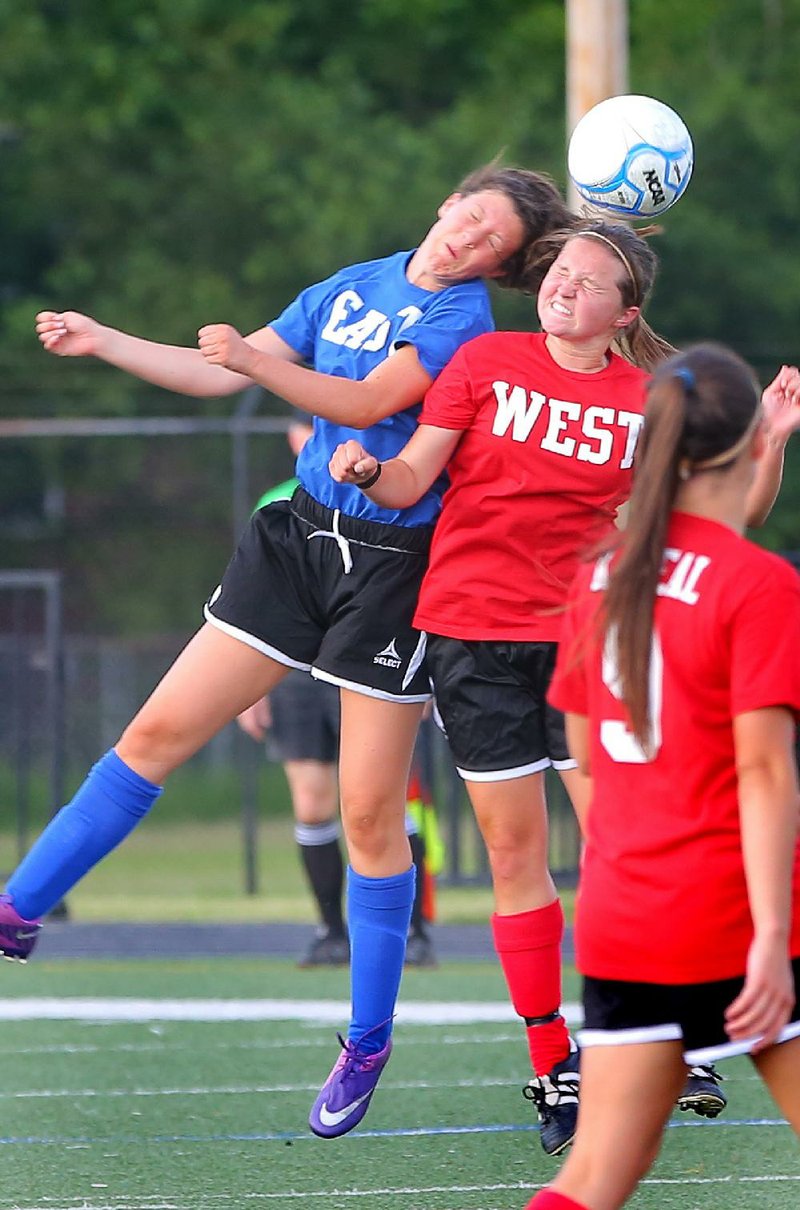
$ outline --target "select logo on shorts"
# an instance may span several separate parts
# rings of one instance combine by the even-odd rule
[[[387,646],[373,657],[373,663],[394,669],[400,669],[402,662],[396,649],[396,640],[394,637]]]

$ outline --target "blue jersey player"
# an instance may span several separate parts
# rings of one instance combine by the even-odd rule
[[[120,843],[152,806],[167,776],[243,710],[268,693],[291,668],[308,670],[341,690],[340,795],[349,859],[347,908],[352,950],[352,1019],[342,1052],[311,1111],[310,1128],[324,1138],[344,1134],[361,1121],[391,1049],[391,1030],[414,894],[414,871],[404,825],[406,790],[415,734],[429,691],[424,637],[410,625],[443,486],[440,480],[409,510],[381,509],[356,487],[334,483],[326,468],[335,447],[355,434],[382,459],[390,459],[407,444],[426,390],[461,344],[493,327],[485,277],[514,286],[524,280],[526,255],[539,237],[570,222],[569,213],[554,186],[539,174],[492,164],[472,174],[439,208],[437,220],[416,249],[350,267],[303,291],[277,319],[243,339],[226,324],[201,329],[199,349],[169,346],[134,337],[73,312],[41,312],[36,322],[43,347],[59,355],[91,355],[166,388],[198,397],[237,393],[255,381],[315,418],[314,432],[297,463],[299,486],[290,501],[274,502],[256,513],[205,612],[205,621],[118,741],[97,763],[70,803],[57,814],[10,879],[0,906],[0,947],[8,957],[26,957],[34,942],[39,919],[95,864]]]

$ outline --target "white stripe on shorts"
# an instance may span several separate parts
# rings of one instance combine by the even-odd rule
[[[577,1031],[576,1038],[580,1047],[627,1045],[632,1044],[679,1040],[683,1037],[679,1024],[660,1024],[662,1025],[644,1026],[618,1030],[584,1029]]]
[[[545,757],[531,763],[511,769],[492,771],[482,771],[478,772],[457,767],[457,772],[463,780],[471,782],[485,782],[490,783],[510,780],[541,772],[551,766],[551,760]]]
[[[750,1053],[754,1044],[759,1040],[755,1036],[741,1041],[722,1043],[714,1046],[702,1047],[685,1052],[685,1058],[690,1065],[703,1065],[715,1062],[722,1059]],[[782,1030],[775,1044],[788,1041],[800,1035],[800,1021],[788,1023]]]
[[[360,694],[382,700],[407,704],[423,704],[430,700],[431,693],[419,695],[396,695],[348,680],[314,667],[310,667],[311,674],[314,678]]]
[[[307,672],[311,670],[311,664],[295,660],[252,635],[214,616],[207,605],[203,607],[206,621],[224,633],[240,641],[286,667],[301,670]]]
[[[409,662],[408,668],[402,682],[402,688],[405,689],[413,680],[425,657],[427,642],[427,632],[421,631],[415,650]]]

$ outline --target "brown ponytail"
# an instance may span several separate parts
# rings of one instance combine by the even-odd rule
[[[648,393],[643,434],[637,451],[634,484],[629,507],[629,521],[619,541],[619,554],[613,562],[602,615],[603,629],[613,635],[621,692],[634,734],[644,747],[649,733],[648,682],[654,610],[670,516],[680,481],[698,473],[721,473],[735,461],[756,418],[760,391],[752,371],[735,353],[717,344],[698,345],[662,363],[655,374]]]

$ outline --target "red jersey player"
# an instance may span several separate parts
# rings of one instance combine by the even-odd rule
[[[450,479],[414,621],[428,636],[428,659],[436,698],[456,764],[466,784],[488,852],[495,894],[494,939],[515,1009],[525,1021],[535,1077],[525,1091],[539,1108],[544,1150],[557,1155],[573,1138],[577,1113],[578,1059],[559,1011],[562,911],[548,867],[544,770],[557,767],[580,815],[585,798],[585,781],[568,754],[561,714],[546,703],[567,592],[582,553],[607,534],[630,490],[634,452],[642,421],[647,371],[672,350],[645,325],[640,311],[655,277],[656,259],[646,242],[627,225],[596,221],[559,236],[559,248],[536,297],[542,333],[493,333],[464,344],[426,396],[418,430],[398,457],[381,465],[355,440],[340,446],[330,464],[334,478],[360,485],[372,500],[396,508],[422,494],[446,467]],[[780,455],[773,455],[759,485],[754,510],[770,504],[780,476]]]
[[[585,978],[580,1121],[573,1151],[552,1186],[533,1197],[528,1210],[614,1210],[624,1204],[656,1156],[662,1132],[689,1064],[747,1052],[795,1131],[800,1134],[800,866],[797,775],[794,754],[795,719],[800,711],[800,580],[789,564],[743,539],[748,495],[765,442],[755,379],[746,364],[721,346],[699,345],[659,367],[651,386],[628,525],[618,547],[578,573],[549,697],[566,713],[570,749],[592,782],[576,924],[577,963]]]

